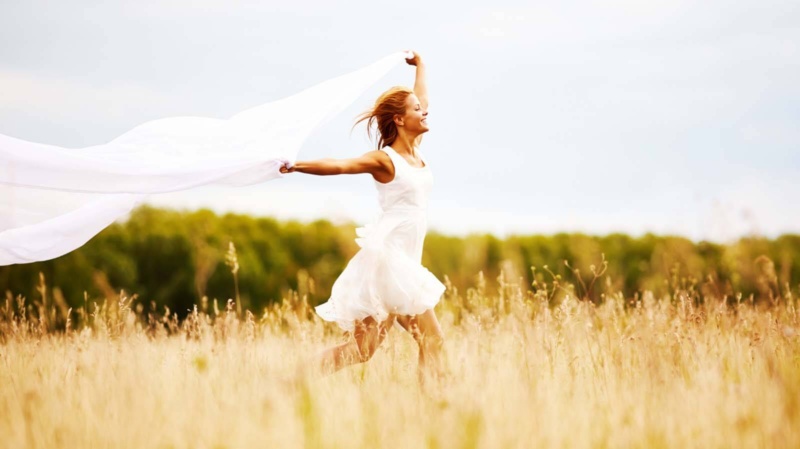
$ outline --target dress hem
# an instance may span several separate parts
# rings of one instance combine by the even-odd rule
[[[423,307],[418,310],[417,308],[410,308],[413,310],[395,311],[363,311],[363,313],[354,313],[352,318],[343,318],[336,315],[335,309],[336,305],[332,299],[315,307],[315,311],[320,318],[327,322],[331,322],[336,323],[341,329],[351,332],[355,329],[355,322],[363,320],[368,317],[372,317],[378,322],[384,322],[390,315],[405,316],[414,316],[423,314],[429,310],[433,310],[440,302],[446,288],[442,285],[441,291],[434,302],[423,304]]]

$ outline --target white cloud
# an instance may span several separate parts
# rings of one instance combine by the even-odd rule
[[[39,121],[47,120],[56,123],[82,122],[82,126],[91,126],[86,123],[111,123],[128,122],[132,119],[141,119],[151,114],[144,112],[168,108],[176,103],[170,96],[147,87],[126,82],[112,83],[100,85],[62,78],[6,69],[0,71],[0,86],[2,97],[0,104],[0,119],[15,117],[19,115],[28,116]]]

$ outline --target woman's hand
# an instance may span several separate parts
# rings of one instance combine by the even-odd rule
[[[419,54],[413,51],[408,51],[414,56],[410,57],[412,58],[406,57],[406,60],[407,64],[414,66],[418,66],[422,64],[422,60]]]
[[[283,164],[280,168],[280,173],[283,174],[292,173],[295,171],[295,167],[288,161],[283,163]]]

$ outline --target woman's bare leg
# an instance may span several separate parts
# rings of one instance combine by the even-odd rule
[[[423,384],[426,376],[432,376],[437,379],[441,378],[443,374],[442,353],[444,338],[440,324],[433,310],[428,310],[422,314],[414,316],[403,316],[397,317],[398,323],[412,335],[419,345],[419,374],[420,382]]]
[[[335,346],[326,350],[319,356],[317,366],[318,372],[323,375],[328,375],[352,364],[367,362],[370,359],[386,336],[390,327],[395,320],[395,316],[390,315],[388,319],[380,323],[370,316],[362,321],[356,322],[352,337],[348,342]]]

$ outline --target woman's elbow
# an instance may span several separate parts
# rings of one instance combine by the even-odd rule
[[[348,168],[341,164],[336,163],[338,164],[333,164],[330,166],[327,174],[332,175],[338,175],[345,174],[347,173],[347,169]]]
[[[323,176],[327,176],[338,175],[343,173],[343,169],[342,164],[334,160],[330,160],[322,162],[319,167],[317,174]]]

